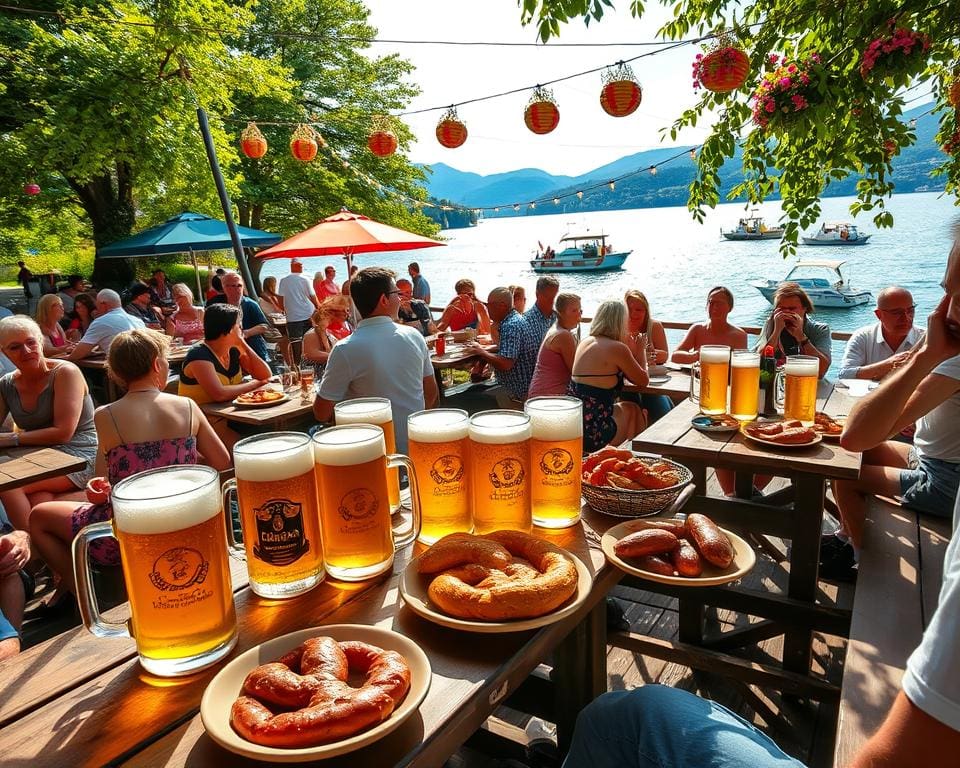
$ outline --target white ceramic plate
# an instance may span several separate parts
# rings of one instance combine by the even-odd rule
[[[744,425],[740,430],[744,437],[751,441],[765,446],[783,450],[787,450],[810,447],[819,443],[822,441],[822,435],[817,433],[812,440],[802,443],[781,443],[748,434]]]
[[[653,385],[660,384],[668,383],[670,381],[670,377],[667,375],[657,375],[651,374],[648,379],[648,383]]]
[[[246,402],[238,398],[233,400],[232,404],[238,407],[247,408],[258,408],[269,407],[289,401],[290,397],[285,393],[283,393],[283,397],[263,403],[256,403]]]
[[[404,570],[400,583],[400,593],[407,605],[417,614],[441,626],[480,633],[501,633],[521,631],[537,628],[557,621],[573,613],[586,600],[592,585],[592,576],[582,561],[571,553],[566,552],[575,564],[578,575],[577,591],[568,601],[552,612],[535,618],[501,622],[490,622],[457,618],[441,612],[430,603],[428,595],[429,584],[437,574],[421,574],[417,572],[417,559],[412,560]]]
[[[747,541],[726,529],[720,528],[729,538],[735,550],[734,560],[727,569],[721,569],[703,561],[703,574],[699,577],[667,576],[640,568],[630,562],[617,556],[613,549],[615,543],[629,534],[644,528],[644,524],[652,520],[670,520],[675,522],[675,518],[661,517],[627,521],[611,528],[601,538],[601,547],[609,562],[626,572],[649,580],[672,585],[696,587],[722,585],[739,579],[750,571],[755,564],[756,556],[754,551]]]
[[[324,626],[297,631],[263,643],[245,652],[226,665],[209,683],[202,698],[200,712],[203,724],[210,738],[229,751],[257,760],[272,762],[308,762],[343,754],[373,743],[393,731],[416,712],[426,695],[431,683],[431,667],[426,654],[412,641],[393,631],[370,626],[342,624]],[[404,657],[411,671],[411,687],[403,701],[387,720],[372,728],[348,738],[315,747],[291,749],[262,746],[241,738],[230,725],[231,705],[240,694],[243,681],[248,673],[256,667],[273,661],[310,638],[328,636],[340,641],[355,640],[398,652]]]

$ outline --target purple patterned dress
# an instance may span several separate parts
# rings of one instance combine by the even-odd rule
[[[167,439],[137,443],[124,443],[109,450],[106,454],[109,480],[112,486],[131,475],[150,469],[179,465],[192,465],[197,463],[198,458],[195,435],[183,438]],[[84,526],[112,519],[112,505],[108,502],[104,504],[83,504],[74,511],[72,517],[72,530],[74,537]],[[120,565],[119,549],[116,540],[112,538],[101,538],[90,543],[90,554],[93,561],[101,565]]]

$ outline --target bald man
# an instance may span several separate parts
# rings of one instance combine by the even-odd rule
[[[104,353],[108,352],[110,344],[115,336],[127,330],[142,329],[146,327],[142,320],[129,314],[122,309],[120,294],[110,289],[102,289],[96,296],[97,315],[80,341],[66,359],[71,361],[75,361],[85,358],[98,348]]]
[[[875,315],[880,322],[858,329],[848,340],[841,365],[839,378],[853,378],[879,380],[906,362],[909,351],[917,344],[923,333],[922,329],[914,327],[915,305],[910,291],[898,286],[891,286],[878,293]]]

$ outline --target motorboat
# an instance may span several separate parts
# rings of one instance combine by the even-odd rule
[[[777,289],[782,283],[791,282],[799,284],[810,298],[815,308],[846,308],[872,302],[874,297],[867,291],[859,291],[852,288],[842,274],[840,267],[847,262],[830,260],[807,260],[799,262],[791,269],[783,280],[761,280],[750,282],[767,300],[773,303],[773,297]]]
[[[754,209],[749,216],[740,219],[735,229],[726,231],[721,230],[722,237],[734,241],[757,240],[780,239],[785,231],[783,227],[767,227],[763,218],[758,215],[758,210]]]
[[[863,245],[867,243],[871,235],[859,233],[856,225],[849,223],[824,223],[818,231],[802,238],[803,244],[814,246],[846,246]]]
[[[595,235],[566,235],[560,239],[561,250],[557,253],[552,247],[540,248],[530,263],[534,272],[545,273],[601,271],[620,269],[632,251],[614,251],[611,245],[606,244],[607,236],[603,234]]]

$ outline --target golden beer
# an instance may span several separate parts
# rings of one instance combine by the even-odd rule
[[[760,354],[743,350],[737,350],[732,352],[731,363],[731,380],[730,413],[733,417],[742,422],[752,421],[757,417],[759,402],[759,378]]]
[[[532,526],[530,484],[530,417],[524,413],[506,410],[492,410],[478,413],[471,417],[469,431],[469,454],[472,473],[471,488],[474,528],[478,535],[502,529],[511,529],[529,532]]]
[[[420,533],[420,508],[416,473],[410,460],[404,456],[394,456],[387,460],[383,430],[377,425],[353,424],[330,428],[314,434],[313,443],[316,476],[319,495],[321,528],[327,572],[336,578],[347,581],[364,580],[390,569],[393,563],[395,548],[410,542]],[[387,469],[401,465],[406,467],[410,478],[413,523],[409,532],[399,539],[392,528],[387,480]]]
[[[302,433],[284,432],[251,437],[237,443],[234,447],[236,485],[250,585],[255,594],[270,598],[290,597],[308,591],[322,581],[324,573],[313,450],[308,436]]]
[[[575,397],[534,397],[525,403],[524,410],[531,418],[531,481],[530,485],[532,521],[535,525],[547,528],[564,528],[575,524],[580,520],[582,455],[583,451],[582,428],[582,402]]]
[[[783,370],[785,382],[784,409],[784,418],[788,420],[798,420],[805,426],[811,426],[815,423],[816,403],[819,374],[819,359],[812,356],[787,356]]]
[[[699,363],[694,365],[694,378],[700,377],[700,409],[702,413],[711,415],[727,413],[727,386],[729,378],[730,348],[726,346],[714,345],[705,345],[700,348]]]
[[[387,454],[395,454],[397,450],[391,403],[387,398],[372,397],[368,398],[358,398],[344,401],[334,405],[335,424],[340,425],[360,423],[380,426],[383,430]],[[399,470],[391,469],[388,473],[388,489],[391,514],[400,508]]]
[[[466,411],[458,409],[435,409],[412,413],[408,419],[409,452],[421,483],[422,525],[419,541],[431,544],[449,533],[473,531],[473,527],[469,490],[470,471],[468,457],[469,416]]]
[[[136,474],[118,483],[112,491],[113,518],[112,529],[119,543],[123,573],[130,604],[129,630],[136,641],[141,664],[150,672],[162,676],[184,675],[209,666],[228,654],[236,643],[236,619],[226,544],[225,520],[221,510],[218,472],[207,466],[168,467]],[[97,636],[114,636],[126,633],[126,626],[103,622],[93,599],[88,561],[89,541],[111,534],[111,523],[101,523],[86,527],[74,541],[74,566],[84,624]]]

